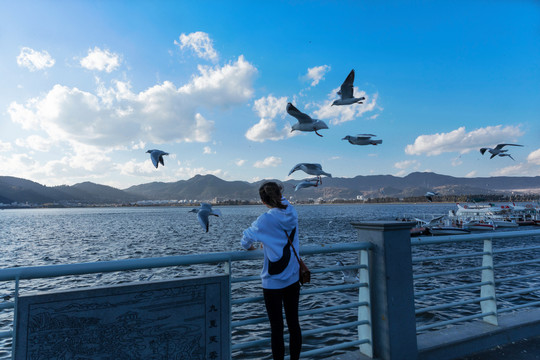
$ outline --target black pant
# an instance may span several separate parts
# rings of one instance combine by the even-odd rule
[[[297,282],[283,289],[263,289],[265,303],[271,327],[271,341],[273,360],[280,360],[284,359],[284,341],[283,337],[284,331],[284,325],[282,311],[282,303],[285,310],[285,314],[290,337],[289,346],[290,356],[291,360],[299,360],[302,343],[301,330],[298,317],[298,308],[299,302],[300,284]]]

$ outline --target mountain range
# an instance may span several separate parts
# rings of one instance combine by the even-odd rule
[[[258,188],[265,180],[255,182],[235,181],[227,181],[212,175],[197,175],[190,179],[167,183],[154,182],[133,186],[123,190],[88,182],[84,182],[69,186],[65,185],[49,187],[29,180],[6,176],[0,176],[0,203],[62,204],[67,205],[80,204],[84,205],[97,204],[126,204],[144,200],[179,200],[218,201],[236,200],[241,201],[259,201]],[[285,196],[300,201],[319,198],[328,201],[335,199],[380,198],[384,197],[395,198],[421,197],[428,191],[436,191],[445,196],[469,195],[524,194],[540,194],[540,177],[501,177],[461,178],[427,172],[416,172],[403,177],[388,175],[357,176],[353,178],[323,178],[322,184],[317,187],[306,188],[295,192],[294,187],[300,180],[290,180],[282,182]]]

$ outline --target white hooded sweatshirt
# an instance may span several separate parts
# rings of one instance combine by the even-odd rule
[[[297,229],[294,236],[293,245],[297,253],[299,248],[298,227],[298,218],[297,213],[293,206],[284,198],[281,198],[282,203],[287,205],[286,209],[273,208],[258,217],[248,229],[244,230],[241,242],[242,248],[249,249],[253,242],[260,242],[263,244],[264,262],[261,274],[262,283],[262,287],[266,289],[279,289],[284,288],[298,281],[299,279],[299,263],[291,248],[291,255],[288,266],[281,273],[274,275],[268,274],[268,265],[269,260],[273,262],[277,261],[282,257],[284,248],[288,242],[286,231],[289,235],[294,228]]]

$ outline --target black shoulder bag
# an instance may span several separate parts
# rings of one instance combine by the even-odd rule
[[[285,230],[285,234],[286,234],[288,239],[288,243],[292,248],[295,255],[298,261],[300,266],[299,275],[299,280],[301,284],[309,283],[310,281],[311,275],[310,271],[298,255],[292,243],[294,239],[296,229],[295,227],[289,236]]]

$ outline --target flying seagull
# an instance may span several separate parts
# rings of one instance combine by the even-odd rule
[[[506,153],[500,153],[496,156],[505,157],[510,157],[512,160],[516,161],[515,160],[511,155],[511,154],[504,152]]]
[[[365,97],[355,98],[353,95],[353,86],[355,74],[354,68],[349,74],[341,86],[340,90],[337,94],[341,96],[341,99],[335,100],[331,106],[336,105],[348,105],[356,103],[362,103],[361,101],[365,100]]]
[[[160,162],[162,166],[164,166],[164,162],[163,157],[165,155],[169,155],[169,154],[161,150],[152,149],[154,150],[149,150],[145,153],[150,153],[150,156],[153,164],[157,169]]]
[[[295,130],[308,132],[313,130],[318,136],[323,137],[316,131],[323,129],[328,129],[326,123],[321,120],[313,119],[308,115],[298,110],[295,106],[288,102],[286,109],[287,113],[295,118],[299,121],[296,124],[292,125],[291,132]]]
[[[429,202],[432,202],[433,200],[433,196],[435,196],[439,195],[439,193],[430,191],[427,191],[425,195],[425,196]]]
[[[382,140],[373,140],[370,138],[375,136],[377,135],[369,134],[359,134],[355,136],[346,135],[342,140],[348,140],[350,144],[357,145],[373,145],[382,144]]]
[[[209,230],[209,217],[210,215],[218,217],[221,216],[221,211],[218,209],[213,210],[211,204],[205,203],[201,203],[201,204],[200,208],[190,210],[189,212],[193,212],[198,214],[197,215],[199,222],[203,228],[204,229],[205,229],[207,233]]]
[[[348,283],[354,283],[359,281],[358,274],[358,270],[356,269],[344,269],[340,271],[342,272],[342,278],[343,282]],[[337,261],[336,265],[340,267],[344,267],[345,266],[342,261]]]
[[[322,183],[321,179],[321,175],[326,175],[324,176],[332,177],[331,174],[327,173],[322,170],[322,166],[320,164],[312,163],[300,163],[296,165],[290,170],[289,175],[298,170],[301,170],[310,175],[314,175],[318,177],[319,183],[323,184]]]
[[[315,187],[316,187],[319,185],[320,179],[318,178],[310,178],[312,179],[307,179],[301,182],[296,185],[295,190],[296,191],[302,188]]]
[[[524,145],[514,144],[499,144],[494,148],[481,148],[480,151],[483,156],[486,151],[487,151],[492,154],[490,158],[491,159],[496,156],[500,154],[508,151],[508,149],[503,149],[504,146],[522,146]]]

